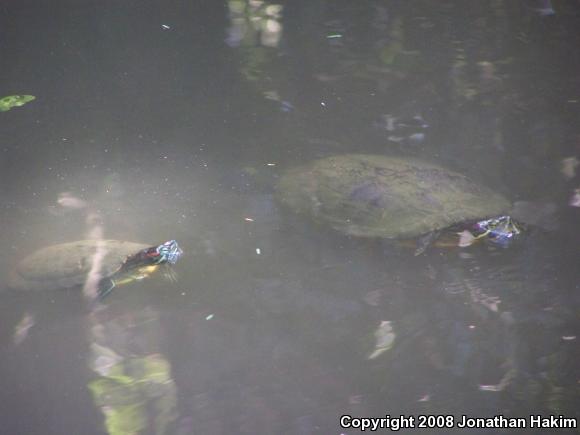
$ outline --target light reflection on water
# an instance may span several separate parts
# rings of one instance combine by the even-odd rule
[[[102,433],[102,408],[147,400],[163,411],[132,418],[152,433],[155,423],[168,425],[167,433],[297,433],[338,433],[338,417],[344,413],[373,416],[450,412],[475,416],[550,412],[576,415],[570,407],[579,393],[564,387],[577,382],[578,287],[577,212],[566,205],[578,176],[562,177],[559,164],[575,152],[577,110],[560,89],[542,88],[548,103],[522,84],[538,61],[517,56],[511,32],[533,39],[538,17],[528,5],[517,29],[490,40],[480,22],[452,1],[419,17],[402,5],[356,6],[362,15],[355,19],[343,10],[323,12],[322,1],[307,7],[314,21],[289,8],[280,59],[288,63],[279,76],[274,68],[269,81],[247,81],[248,69],[269,70],[261,54],[240,67],[240,53],[215,48],[187,22],[178,20],[158,36],[146,26],[159,20],[148,15],[142,22],[154,51],[125,35],[144,57],[114,51],[119,39],[106,43],[107,49],[78,46],[80,52],[99,52],[101,70],[72,63],[65,49],[49,65],[64,63],[74,70],[78,95],[54,75],[51,84],[39,85],[32,73],[19,83],[17,71],[47,68],[33,57],[19,60],[9,79],[25,88],[37,86],[37,101],[3,114],[5,136],[15,140],[2,151],[0,286],[20,258],[40,247],[85,237],[86,217],[77,212],[63,213],[57,203],[60,192],[70,192],[101,215],[104,237],[151,243],[175,238],[186,252],[175,268],[179,278],[175,284],[159,276],[114,290],[103,311],[91,311],[78,292],[2,294],[2,403],[9,403],[2,418],[14,433]],[[515,199],[557,205],[555,227],[536,228],[510,250],[480,245],[453,251],[431,249],[415,258],[411,250],[374,240],[350,238],[291,215],[276,204],[273,187],[284,168],[316,158],[349,151],[410,155],[450,166]],[[364,24],[369,10],[376,12],[371,21],[386,66],[378,72],[376,60],[362,60],[353,51],[366,34],[350,23]],[[115,367],[123,367],[123,379],[141,387],[118,390],[117,405],[108,405],[94,375],[109,376]],[[563,12],[561,28],[537,43],[539,58],[558,62],[545,49],[564,42],[577,17]],[[387,320],[396,336],[392,348],[368,361],[376,343],[375,332]],[[124,69],[108,57],[109,50],[135,80],[121,85],[113,78]],[[578,87],[565,68],[558,76],[571,95]],[[166,54],[181,46],[180,27],[190,38],[179,56]],[[498,20],[512,13],[509,6],[491,13]],[[451,43],[432,29],[446,29],[455,41]],[[306,42],[296,22],[314,32]],[[161,85],[152,70],[172,79]],[[482,21],[491,20],[488,10],[477,10]],[[543,69],[532,83],[546,84]],[[63,109],[53,103],[56,97],[68,103]],[[419,117],[426,122],[418,127],[409,121]],[[304,44],[315,41],[317,48],[309,52]],[[43,47],[27,41],[40,56]],[[104,33],[99,17],[92,23]],[[65,26],[66,36],[79,31]],[[129,18],[118,18],[131,30]],[[66,14],[54,17],[68,23]]]

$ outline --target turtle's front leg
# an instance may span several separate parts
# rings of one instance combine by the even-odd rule
[[[113,289],[115,288],[116,284],[114,280],[110,278],[103,278],[99,283],[98,289],[97,292],[97,299],[100,301],[104,300],[105,297],[110,294]]]

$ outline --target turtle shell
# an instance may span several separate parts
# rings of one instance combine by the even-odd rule
[[[474,182],[464,175],[433,164],[409,158],[356,154],[348,154],[325,158],[288,170],[280,179],[276,193],[281,203],[300,214],[311,216],[317,221],[348,235],[367,237],[396,238],[411,238],[463,222],[499,215],[510,209],[508,199],[486,187]]]
[[[18,265],[14,273],[11,284],[12,288],[31,290],[47,290],[61,288],[72,288],[83,284],[92,266],[92,261],[99,245],[106,249],[101,265],[101,274],[103,278],[111,276],[119,269],[127,257],[149,247],[145,244],[115,240],[83,240],[73,242],[54,245],[40,249],[22,260]]]

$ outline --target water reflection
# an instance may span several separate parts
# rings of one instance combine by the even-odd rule
[[[155,278],[114,289],[98,312],[78,291],[2,292],[0,384],[3,430],[14,434],[113,433],[301,434],[354,433],[338,426],[340,415],[461,414],[472,416],[558,414],[578,418],[578,314],[579,122],[577,58],[579,18],[573,3],[523,0],[508,2],[399,2],[255,1],[143,2],[112,8],[102,2],[64,1],[36,8],[29,2],[4,8],[9,20],[2,73],[7,94],[36,96],[35,101],[0,113],[3,143],[0,147],[0,286],[4,291],[10,271],[33,250],[85,237],[89,211],[89,227],[100,225],[102,238],[126,240],[178,240],[188,254],[176,265],[177,283]],[[452,250],[432,246],[416,258],[412,249],[344,235],[310,221],[298,219],[278,205],[273,189],[284,170],[321,158],[354,153],[416,158],[455,170],[511,199],[517,219],[530,223],[522,238],[507,249],[478,244]],[[371,186],[354,196],[377,196],[378,190]],[[46,36],[33,38],[32,27]],[[485,428],[468,433],[496,433]]]
[[[168,429],[177,417],[177,398],[176,387],[172,378],[170,362],[161,353],[159,314],[149,306],[138,310],[119,310],[106,306],[92,313],[90,317],[90,346],[91,352],[90,365],[96,376],[88,383],[95,405],[101,409],[105,418],[105,426],[108,434],[131,434],[146,431],[157,434],[169,433]]]

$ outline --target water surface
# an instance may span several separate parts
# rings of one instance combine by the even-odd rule
[[[2,95],[32,94],[37,100],[0,114],[0,265],[2,358],[0,364],[3,432],[14,434],[112,433],[301,434],[358,433],[338,426],[340,415],[373,416],[412,414],[525,417],[534,413],[578,418],[579,208],[570,205],[580,181],[573,164],[580,154],[580,61],[578,57],[580,10],[573,2],[527,1],[496,2],[300,1],[287,2],[67,1],[26,1],[2,5]],[[417,257],[410,248],[342,235],[279,206],[274,196],[276,180],[285,169],[314,159],[347,152],[408,156],[450,167],[524,205],[522,215],[531,223],[526,236],[507,250],[482,244],[463,249],[429,249]],[[116,289],[98,312],[76,291],[8,292],[9,277],[19,260],[40,247],[84,238],[98,226],[106,237],[154,244],[176,238],[186,253],[176,267],[177,283],[158,276]],[[392,347],[371,360],[377,328],[387,320],[395,336]],[[82,208],[62,207],[57,201],[65,193],[86,203]],[[455,429],[456,433],[498,434],[497,429]],[[424,429],[423,433],[449,433],[446,429]]]

